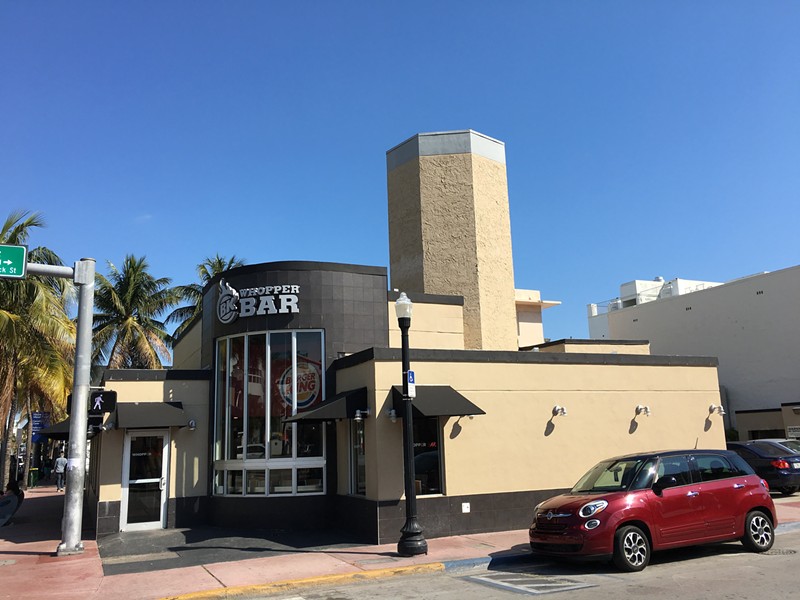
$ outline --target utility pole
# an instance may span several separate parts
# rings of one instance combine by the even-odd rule
[[[93,313],[95,278],[95,259],[85,258],[76,262],[73,268],[61,266],[27,263],[28,274],[72,279],[79,290],[79,294],[72,403],[70,417],[69,445],[64,512],[62,531],[62,541],[57,550],[57,555],[62,556],[82,553],[84,549],[81,538],[83,503],[87,450],[88,399],[90,391]]]

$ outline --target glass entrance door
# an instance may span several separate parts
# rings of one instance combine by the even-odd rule
[[[120,530],[127,531],[164,528],[168,486],[167,484],[169,436],[167,431],[150,431],[146,432],[126,432],[123,467],[123,492]]]

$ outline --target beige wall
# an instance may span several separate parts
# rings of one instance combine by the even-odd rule
[[[800,422],[784,422],[784,416],[780,410],[772,410],[768,411],[741,413],[736,414],[737,431],[738,431],[740,440],[746,440],[750,439],[748,432],[753,431],[776,430],[781,430],[785,431],[786,426],[795,424],[800,425]],[[793,417],[792,421],[796,421]]]
[[[584,343],[572,343],[568,340],[564,340],[549,345],[540,347],[539,351],[543,353],[574,353],[607,354],[650,355],[650,343],[632,344],[594,343],[590,344]]]
[[[173,349],[173,369],[184,369],[188,370],[201,369],[201,354],[202,332],[201,321],[199,318],[184,335],[180,339]]]
[[[486,412],[485,416],[445,418],[442,438],[446,495],[460,495],[569,488],[588,468],[601,459],[632,452],[676,448],[725,448],[724,425],[718,414],[709,418],[707,406],[720,400],[715,367],[468,362],[414,363],[417,385],[450,385]],[[375,395],[374,417],[367,421],[368,455],[375,458],[368,471],[368,481],[378,483],[368,488],[368,498],[380,500],[396,498],[403,493],[402,419],[392,424],[385,411],[391,406],[390,388],[400,381],[401,365],[396,362],[376,362],[374,375]],[[347,380],[347,387],[369,385],[370,372],[363,369]],[[637,404],[650,406],[651,417],[634,415]],[[565,406],[569,414],[564,417],[552,417],[553,405]],[[339,372],[346,377],[349,369]]]
[[[510,222],[505,163],[474,153],[442,153],[415,157],[388,171],[388,183],[391,288],[406,292],[412,299],[414,292],[464,296],[464,342],[467,349],[517,350],[517,329],[514,289]],[[503,152],[501,143],[472,132],[441,134],[442,139],[461,140],[478,136],[483,143],[494,144]]]
[[[464,331],[463,310],[461,305],[425,304],[414,301],[411,327],[409,331],[409,343],[410,347],[422,349],[464,349]],[[395,309],[394,302],[389,302],[389,347],[401,348],[400,332],[395,315]]]
[[[191,432],[187,427],[170,427],[170,439],[169,494],[170,498],[181,497],[202,496],[207,494],[208,470],[208,446],[207,433],[210,429],[208,403],[209,390],[207,381],[114,381],[106,382],[105,389],[117,391],[117,402],[181,402],[188,419],[196,419],[197,429]],[[124,430],[103,431],[99,501],[119,501],[121,497],[122,458],[124,439]]]

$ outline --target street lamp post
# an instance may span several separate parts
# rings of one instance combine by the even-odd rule
[[[395,304],[396,313],[401,334],[402,354],[402,384],[404,412],[403,417],[403,434],[404,468],[406,507],[406,521],[401,530],[401,538],[398,543],[397,550],[401,556],[414,556],[428,553],[427,542],[424,537],[422,528],[417,521],[414,457],[413,430],[412,401],[408,394],[409,346],[408,332],[410,327],[413,304],[403,291]]]

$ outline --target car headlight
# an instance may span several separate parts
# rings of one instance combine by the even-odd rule
[[[608,506],[608,502],[604,500],[597,500],[588,503],[581,507],[579,511],[579,515],[584,518],[593,516],[601,512]]]

